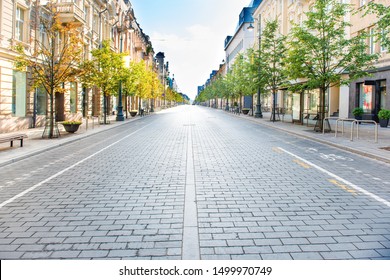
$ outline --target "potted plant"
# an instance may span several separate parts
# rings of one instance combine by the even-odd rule
[[[356,120],[362,120],[362,117],[364,113],[364,110],[362,108],[358,107],[354,109],[353,112],[352,112],[355,117]]]
[[[389,123],[390,115],[390,110],[383,109],[379,111],[378,115],[380,126],[381,127],[387,127]]]
[[[62,121],[62,125],[63,125],[65,130],[67,131],[65,132],[71,133],[75,133],[79,128],[79,126],[83,123],[79,121],[64,121],[63,123]]]
[[[244,115],[247,115],[249,113],[250,109],[248,108],[243,108],[242,111]]]
[[[138,111],[136,110],[131,110],[130,113],[131,117],[135,117],[137,115]]]

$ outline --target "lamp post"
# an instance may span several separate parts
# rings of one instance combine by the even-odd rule
[[[258,84],[257,95],[257,102],[256,107],[255,118],[263,118],[263,116],[261,106],[261,91],[260,84]],[[260,60],[261,42],[261,15],[259,15],[258,32],[257,36],[258,38],[258,45],[259,59]],[[258,70],[258,75],[260,81],[260,79],[261,71],[260,62],[259,60]],[[248,28],[248,30],[253,30],[254,28],[255,27],[251,23]]]
[[[118,98],[119,100],[118,101],[117,112],[116,121],[124,121],[125,119],[123,113],[122,93],[122,79],[119,80]],[[118,27],[118,31],[120,34],[120,53],[124,52],[123,51],[123,32],[127,30],[128,28],[128,26],[126,25],[129,20],[129,17],[127,13],[124,20],[124,22],[122,21],[121,20],[120,27]]]

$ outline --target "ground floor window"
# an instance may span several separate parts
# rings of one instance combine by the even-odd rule
[[[387,98],[386,89],[386,80],[382,80],[381,82],[380,80],[380,109],[387,109],[386,106],[386,96]]]
[[[71,82],[70,85],[70,112],[72,113],[76,113],[77,111],[77,84],[75,82]]]
[[[36,106],[37,114],[40,115],[46,115],[47,113],[47,94],[46,90],[42,87],[37,89],[36,102]]]
[[[15,116],[20,117],[24,117],[26,114],[26,73],[17,71],[13,71],[13,75],[12,96],[12,114]]]
[[[358,103],[359,107],[363,109],[364,111],[364,113],[368,113],[368,114],[372,113],[373,107],[373,98],[374,86],[370,85],[366,85],[362,83],[358,84],[358,97],[359,101]]]

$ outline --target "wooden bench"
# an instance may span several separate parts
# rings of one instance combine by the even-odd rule
[[[14,134],[12,135],[0,136],[0,143],[3,143],[10,142],[10,147],[13,147],[13,141],[20,140],[20,146],[23,147],[23,139],[29,137],[25,134]]]

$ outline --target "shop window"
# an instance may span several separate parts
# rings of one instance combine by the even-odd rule
[[[15,116],[20,117],[24,117],[26,114],[26,73],[17,71],[13,71],[13,75],[12,96],[12,114]]]
[[[362,83],[360,84],[358,84],[359,92],[359,97],[358,95],[359,103],[359,107],[362,108],[363,108],[364,112],[369,114],[372,113],[373,107],[373,93],[374,87],[371,85],[365,85]]]
[[[42,87],[41,87],[37,89],[37,93],[36,98],[37,98],[36,102],[36,106],[37,114],[40,115],[46,115],[47,113],[47,94],[46,90]]]
[[[380,81],[380,109],[387,109],[386,106],[386,96],[387,98],[386,89],[386,80],[382,80],[384,81]]]
[[[70,112],[72,113],[76,113],[77,111],[77,84],[75,82],[71,82],[70,85]]]

